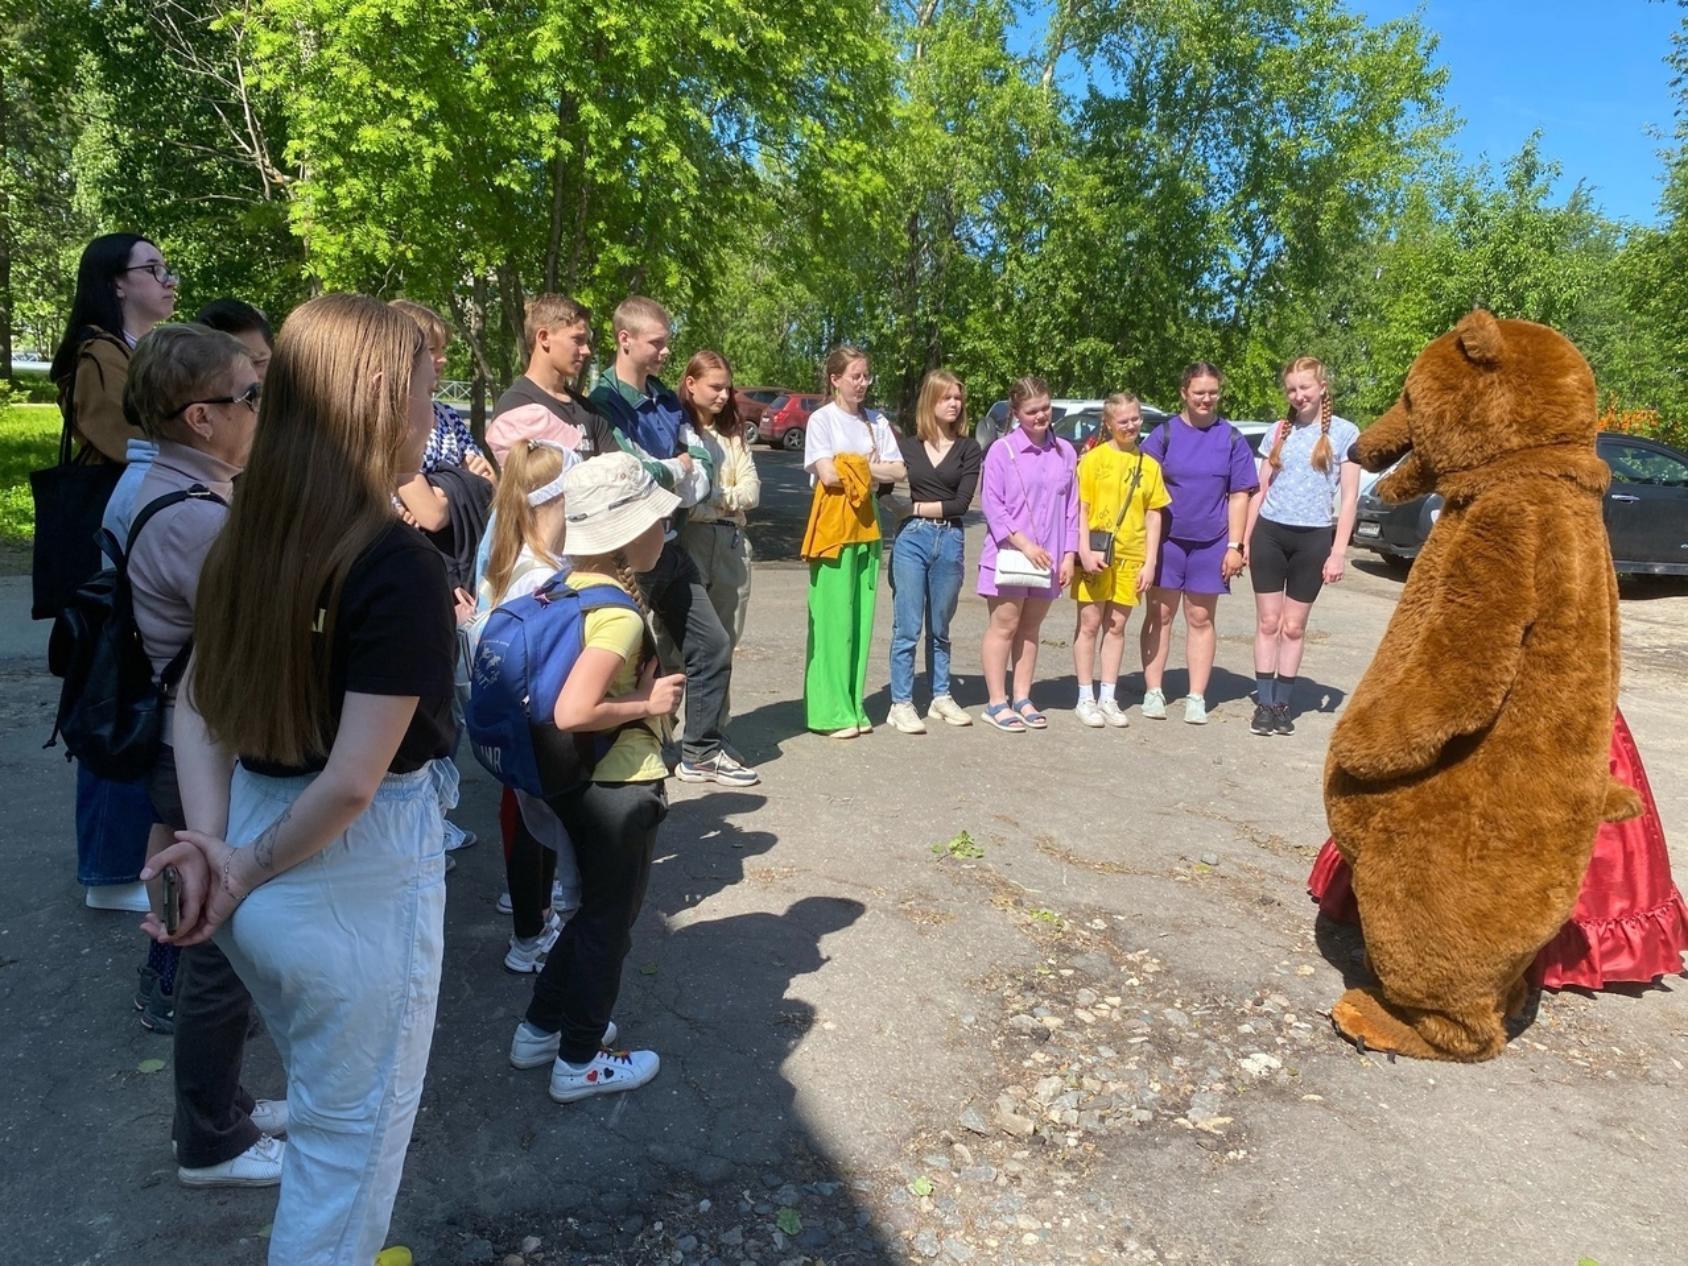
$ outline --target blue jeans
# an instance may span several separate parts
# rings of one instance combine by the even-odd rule
[[[88,887],[135,883],[145,860],[147,839],[156,816],[147,789],[146,777],[127,783],[105,780],[78,762],[76,769],[75,808],[78,862],[77,882]]]
[[[894,594],[890,662],[890,690],[893,703],[912,702],[914,684],[914,655],[923,622],[927,631],[926,660],[933,698],[949,695],[950,629],[964,575],[964,534],[962,529],[939,520],[917,518],[908,520],[896,537],[892,551],[891,578]]]

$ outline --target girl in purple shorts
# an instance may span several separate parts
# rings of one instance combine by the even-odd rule
[[[1215,656],[1216,638],[1214,619],[1219,594],[1229,592],[1229,582],[1244,569],[1242,546],[1250,496],[1260,486],[1253,454],[1239,432],[1217,414],[1223,375],[1210,363],[1198,362],[1185,369],[1181,383],[1182,412],[1158,427],[1141,446],[1141,451],[1160,462],[1171,502],[1160,548],[1155,585],[1150,590],[1140,639],[1146,686],[1142,715],[1155,720],[1167,717],[1163,680],[1171,642],[1171,627],[1182,600],[1186,626],[1186,658],[1190,680],[1183,719],[1190,724],[1206,724],[1205,692]]]
[[[1041,625],[1052,603],[1072,581],[1078,541],[1077,457],[1071,445],[1053,434],[1050,392],[1041,378],[1026,377],[1013,384],[1009,399],[1016,425],[989,448],[983,463],[981,502],[987,525],[978,563],[977,592],[987,599],[988,619],[980,653],[989,696],[983,719],[1000,730],[1016,733],[1047,727],[1047,718],[1032,705],[1028,695],[1035,672]],[[997,566],[1002,550],[1019,550],[1031,565],[1047,570],[1051,582],[1041,587],[996,584]],[[1014,695],[1007,692],[1010,662]]]

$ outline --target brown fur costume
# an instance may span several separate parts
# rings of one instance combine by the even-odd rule
[[[1334,732],[1326,766],[1326,807],[1335,843],[1351,866],[1370,964],[1382,986],[1349,990],[1331,1012],[1339,1032],[1365,1046],[1422,1058],[1475,1061],[1494,1057],[1505,1045],[1504,1018],[1522,1007],[1526,968],[1571,912],[1601,818],[1619,819],[1640,811],[1635,796],[1607,773],[1619,662],[1616,582],[1601,514],[1608,472],[1595,450],[1596,398],[1591,369],[1569,340],[1543,326],[1475,311],[1425,349],[1409,371],[1401,398],[1357,443],[1358,460],[1373,471],[1405,457],[1376,491],[1393,502],[1437,490],[1447,499],[1440,520],[1415,564],[1378,651]]]

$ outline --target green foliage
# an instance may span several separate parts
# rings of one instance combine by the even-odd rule
[[[985,854],[983,848],[978,845],[967,831],[961,831],[946,841],[941,841],[933,844],[930,849],[933,855],[941,857],[946,856],[961,860],[974,860],[983,858]]]
[[[541,288],[575,293],[601,316],[629,290],[653,294],[677,315],[676,354],[716,345],[734,361],[741,379],[811,387],[828,346],[852,340],[874,354],[881,402],[909,413],[922,375],[941,363],[968,382],[975,418],[1018,374],[1040,372],[1064,395],[1128,388],[1170,408],[1184,362],[1212,358],[1227,370],[1227,411],[1237,418],[1278,414],[1277,368],[1296,354],[1317,354],[1334,370],[1339,410],[1363,423],[1390,404],[1415,353],[1474,303],[1559,326],[1589,355],[1608,405],[1688,425],[1688,150],[1671,152],[1657,228],[1614,223],[1581,185],[1556,198],[1557,171],[1534,138],[1496,171],[1456,164],[1445,145],[1453,125],[1423,16],[1372,24],[1353,0],[1058,0],[1030,9],[1015,0],[848,0],[498,3],[486,0],[0,0],[0,261],[0,316],[23,350],[48,351],[59,334],[81,245],[96,232],[128,227],[154,236],[183,274],[182,312],[222,293],[254,300],[277,317],[316,288],[405,293],[449,314],[463,337],[451,377],[478,376],[494,389],[519,369],[522,304]],[[1688,72],[1688,41],[1669,53]]]
[[[0,409],[0,544],[23,544],[33,540],[34,530],[33,502],[28,481],[29,472],[51,465],[56,459],[62,420],[55,405],[25,404]]]

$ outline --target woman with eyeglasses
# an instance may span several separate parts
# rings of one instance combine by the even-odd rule
[[[118,233],[97,237],[85,248],[79,265],[76,291],[65,334],[51,362],[50,377],[58,389],[60,407],[71,434],[91,460],[126,461],[126,442],[145,437],[123,415],[122,400],[131,352],[139,339],[174,312],[178,280],[153,242],[136,234]]]
[[[1167,718],[1163,680],[1170,649],[1172,625],[1181,604],[1185,614],[1188,687],[1183,719],[1189,724],[1207,724],[1205,693],[1215,659],[1217,635],[1214,621],[1218,599],[1244,567],[1244,530],[1250,498],[1260,485],[1253,453],[1239,431],[1218,412],[1223,382],[1219,369],[1205,361],[1188,365],[1181,378],[1182,411],[1162,424],[1141,446],[1141,451],[1160,463],[1170,498],[1141,636],[1141,648],[1146,688],[1141,714],[1148,719]]]
[[[110,482],[92,480],[104,515],[101,525],[125,541],[139,475],[124,484],[110,464],[149,463],[156,447],[124,415],[123,400],[131,353],[138,340],[174,312],[177,281],[154,242],[133,233],[113,233],[95,238],[82,252],[70,317],[49,369],[62,417],[60,462],[109,466]],[[86,904],[92,908],[145,912],[149,902],[138,879],[152,817],[144,782],[112,783],[78,764],[76,794],[78,881],[86,886]],[[88,557],[61,566],[75,569],[63,579],[72,589],[99,568],[98,555],[90,549]],[[143,1007],[150,992],[144,979],[136,1003]]]
[[[897,437],[881,414],[864,404],[873,381],[867,353],[846,344],[831,350],[824,363],[823,380],[832,399],[810,415],[805,432],[804,467],[813,482],[812,502],[800,553],[810,567],[804,698],[807,728],[832,738],[850,739],[873,730],[863,703],[883,545],[876,496],[877,485],[901,480],[907,475]]]

